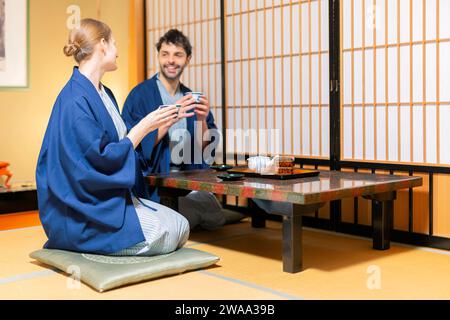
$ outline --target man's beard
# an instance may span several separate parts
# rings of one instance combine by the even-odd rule
[[[160,64],[160,70],[164,77],[169,80],[178,80],[181,76],[184,70],[184,65],[183,67],[177,66],[178,72],[173,76],[166,73],[165,70],[164,66],[161,66]]]

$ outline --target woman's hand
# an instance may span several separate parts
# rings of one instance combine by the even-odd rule
[[[153,131],[157,129],[166,125],[177,118],[178,111],[176,106],[168,106],[170,107],[160,108],[149,114],[144,118],[134,127],[130,131],[127,136],[133,144],[135,149],[147,135]]]
[[[157,129],[176,119],[178,112],[177,107],[173,105],[174,106],[170,106],[162,108],[161,107],[149,114],[144,118],[141,121],[142,124],[147,131],[147,135],[148,134]]]
[[[165,135],[172,125],[173,125],[181,120],[185,118],[193,117],[196,114],[193,112],[188,112],[194,110],[196,105],[192,104],[196,101],[192,98],[192,95],[186,95],[175,103],[177,105],[181,106],[179,109],[178,113],[178,117],[168,122],[164,125],[161,128],[163,132],[161,132]]]

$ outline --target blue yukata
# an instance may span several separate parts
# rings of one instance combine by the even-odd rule
[[[195,130],[196,114],[193,117],[182,119],[172,126],[167,133],[156,145],[157,131],[150,134],[142,141],[139,152],[144,175],[163,173],[168,173],[172,171],[179,171],[210,168],[207,163],[211,163],[214,159],[203,159],[203,155],[200,160],[195,155],[196,150],[203,154],[201,145],[196,145]],[[169,94],[160,80],[158,73],[133,89],[126,100],[122,114],[125,123],[130,127],[136,125],[139,121],[162,105],[173,105],[191,90],[181,83],[174,95]],[[206,229],[214,229],[224,224],[225,220],[220,203],[212,193],[193,191],[185,197],[179,197],[179,212],[188,219],[191,229],[199,225]],[[190,157],[185,155],[181,163],[177,163],[171,159],[171,152],[177,143],[184,143],[184,150],[190,149]],[[217,130],[211,111],[206,120],[208,129]],[[149,192],[153,201],[160,201],[156,188],[149,188]],[[181,130],[186,133],[180,136],[175,134]],[[211,142],[218,144],[212,137]]]
[[[121,118],[117,104],[111,91],[102,85],[101,90],[97,90],[90,80],[80,73],[78,68],[74,68],[73,75],[59,95],[53,108],[39,156],[36,173],[36,177],[40,218],[48,239],[45,248],[102,254],[127,255],[153,255],[171,252],[185,244],[189,234],[188,221],[176,212],[157,203],[149,201],[142,175],[140,153],[134,150],[133,144],[126,136],[128,129]]]

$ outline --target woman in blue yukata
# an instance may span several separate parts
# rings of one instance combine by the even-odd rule
[[[65,55],[74,57],[79,66],[74,68],[72,76],[59,95],[53,108],[38,160],[36,175],[40,218],[48,238],[45,248],[110,255],[155,255],[169,253],[183,246],[189,237],[189,225],[187,219],[171,209],[149,200],[143,180],[139,150],[141,141],[149,134],[177,117],[186,118],[193,116],[188,106],[179,112],[176,107],[159,109],[149,114],[132,128],[127,128],[120,115],[117,103],[111,91],[100,82],[106,72],[116,71],[117,48],[111,30],[105,23],[91,19],[83,19],[79,28],[73,29],[64,50]]]

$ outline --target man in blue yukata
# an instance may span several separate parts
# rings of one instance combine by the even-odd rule
[[[122,116],[128,127],[132,127],[148,115],[162,106],[173,105],[181,106],[180,112],[192,110],[195,114],[191,117],[171,121],[143,139],[141,143],[141,153],[143,174],[165,173],[185,170],[206,169],[214,160],[214,149],[220,140],[207,97],[203,95],[198,100],[193,97],[191,90],[181,83],[180,79],[192,56],[192,47],[187,37],[180,30],[172,29],[163,36],[156,45],[160,69],[154,76],[135,87],[127,98],[122,112]],[[214,195],[208,192],[194,191],[184,197],[180,197],[178,204],[180,213],[188,219],[191,230],[197,226],[211,230],[222,226],[226,221],[221,205]],[[155,187],[149,190],[151,200],[160,201]],[[207,139],[203,139],[206,135]]]

